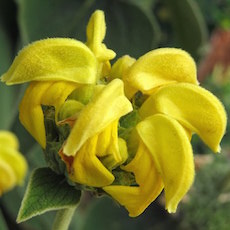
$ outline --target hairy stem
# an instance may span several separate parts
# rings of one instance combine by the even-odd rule
[[[76,209],[76,207],[72,207],[74,208],[68,208],[59,210],[56,215],[53,226],[53,228],[51,229],[56,230],[68,230],[68,228],[72,219],[74,213]]]

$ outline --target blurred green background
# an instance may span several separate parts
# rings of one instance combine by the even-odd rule
[[[85,32],[88,19],[95,9],[101,9],[105,12],[107,27],[107,32],[105,40],[106,45],[117,53],[117,58],[127,53],[136,58],[153,49],[161,47],[177,47],[187,50],[194,58],[198,66],[198,77],[202,86],[212,91],[225,105],[228,114],[230,109],[230,0],[13,0],[0,0],[0,74],[4,73],[10,65],[17,52],[25,45],[36,40],[49,37],[72,37],[84,42],[86,38]],[[187,230],[228,230],[230,225],[230,128],[228,124],[227,132],[222,142],[222,153],[214,155],[200,141],[196,136],[192,140],[195,157],[196,171],[196,180],[189,193],[181,203],[176,214],[170,215],[164,210],[164,199],[160,196],[139,218],[129,218],[127,211],[107,197],[95,198],[86,193],[82,198],[82,202],[73,219],[70,230],[121,230],[125,229],[160,230],[172,229]],[[26,86],[15,86],[7,87],[0,82],[0,129],[7,129],[16,133],[20,140],[21,146],[20,150],[27,158],[30,168],[27,179],[24,186],[16,188],[0,198],[0,230],[46,230],[50,230],[56,212],[51,212],[34,218],[22,224],[17,225],[15,221],[30,173],[35,168],[45,165],[41,149],[21,125],[18,120],[18,105],[23,94]]]

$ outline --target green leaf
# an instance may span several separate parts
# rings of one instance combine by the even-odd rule
[[[86,25],[86,12],[91,5],[93,1],[91,0],[67,0],[39,0],[41,1],[33,0],[18,0],[19,28],[22,36],[22,40],[24,44],[40,39],[50,37],[73,37],[77,32],[79,41],[81,39],[85,40],[85,29],[82,25]]]
[[[19,212],[17,219],[19,223],[27,220],[37,215],[39,215],[52,210],[57,210],[65,208],[71,208],[75,206],[79,203],[81,192],[70,186],[66,181],[65,177],[55,174],[51,169],[47,168],[39,168],[34,171],[31,177],[24,197]]]
[[[99,0],[95,1],[91,0],[68,0],[70,1],[62,0],[39,0],[18,0],[19,14],[19,27],[23,42],[25,45],[29,42],[48,37],[74,37],[79,40],[84,42],[86,39],[86,27],[91,14],[97,9],[104,10],[106,19],[107,29],[107,33],[105,39],[105,44],[116,52],[118,57],[125,54],[128,54],[135,57],[138,57],[156,46],[156,41],[159,36],[159,31],[153,18],[148,15],[145,10],[135,4],[121,0],[117,0],[103,1]]]
[[[14,87],[9,87],[4,84],[4,83],[0,82],[0,104],[1,108],[0,119],[0,129],[8,129],[10,124],[12,120],[12,116],[13,116],[15,112],[14,105]],[[9,66],[11,62],[11,54],[12,54],[10,45],[9,38],[4,28],[0,22],[0,76],[5,71],[6,71]]]
[[[107,33],[105,39],[105,43],[108,47],[112,49],[117,53],[117,57],[127,54],[137,58],[147,52],[153,48],[153,42],[157,34],[157,33],[152,24],[148,16],[145,11],[138,6],[129,2],[123,1],[103,1],[103,6],[100,8],[105,11],[105,15],[107,27]]]
[[[170,18],[169,20],[173,27],[176,36],[180,46],[187,51],[192,54],[192,56],[196,58],[198,55],[198,50],[207,40],[207,27],[205,23],[204,19],[199,7],[194,0],[175,0],[173,1],[169,0],[165,0],[166,5],[170,13]]]

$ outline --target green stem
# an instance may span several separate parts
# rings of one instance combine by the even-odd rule
[[[76,207],[72,207],[74,208],[68,208],[59,210],[56,215],[53,226],[53,228],[51,229],[56,230],[68,230],[68,228],[72,219],[74,213],[76,209]]]

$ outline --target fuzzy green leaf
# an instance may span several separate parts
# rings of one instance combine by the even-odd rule
[[[33,172],[31,177],[24,197],[19,212],[17,219],[19,223],[27,220],[33,217],[44,213],[48,211],[75,207],[79,203],[81,192],[68,184],[64,176],[60,176],[55,173],[49,168],[39,168]]]

